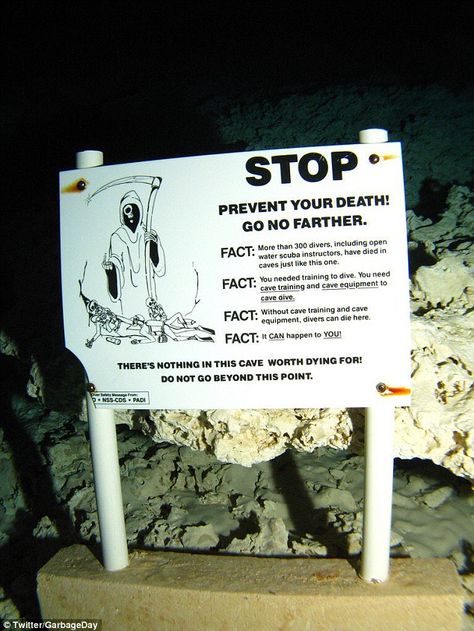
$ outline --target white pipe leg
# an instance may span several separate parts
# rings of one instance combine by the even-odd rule
[[[389,576],[393,478],[393,446],[394,424],[394,407],[392,402],[382,398],[372,407],[366,409],[365,435],[365,487],[361,577],[368,582],[385,582]],[[383,143],[388,141],[388,131],[378,128],[370,128],[359,131],[359,140],[360,144]]]
[[[99,150],[84,150],[76,153],[76,168],[84,168],[100,166],[103,164],[103,152]]]
[[[113,571],[120,570],[128,566],[128,553],[123,506],[114,414],[112,409],[96,409],[89,393],[86,396],[89,422],[90,440],[96,499],[104,566],[106,570]],[[103,152],[98,150],[87,150],[76,153],[76,168],[85,168],[101,166],[103,162]]]
[[[87,402],[94,481],[104,566],[106,570],[113,571],[120,570],[128,566],[128,553],[123,506],[115,424],[113,410],[109,409],[96,409],[89,394],[87,394]]]
[[[393,445],[394,423],[394,408],[393,403],[381,398],[380,402],[366,410],[365,439],[365,493],[363,527],[362,560],[361,577],[368,582],[383,582],[387,580],[389,575],[393,479]]]

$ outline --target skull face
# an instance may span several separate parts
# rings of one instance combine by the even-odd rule
[[[140,224],[142,216],[142,206],[139,198],[135,191],[131,191],[122,198],[120,205],[120,222],[134,234]]]
[[[131,203],[127,203],[122,209],[122,214],[123,222],[134,234],[139,224],[140,218],[140,210],[137,204]]]

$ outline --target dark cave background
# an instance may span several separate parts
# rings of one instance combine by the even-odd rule
[[[210,118],[200,115],[199,106],[210,100],[233,102],[250,95],[273,99],[336,85],[389,86],[444,85],[456,90],[472,82],[471,26],[474,14],[472,2],[413,2],[408,9],[394,3],[336,2],[312,3],[241,2],[231,5],[215,2],[173,2],[133,9],[115,4],[68,8],[55,3],[47,12],[18,4],[7,7],[3,21],[4,37],[2,142],[6,159],[3,171],[8,204],[3,214],[4,239],[1,262],[3,293],[2,328],[17,342],[21,356],[35,355],[45,371],[61,372],[64,368],[60,301],[57,172],[75,167],[75,152],[89,148],[102,149],[107,164],[246,149],[244,143],[223,144]],[[418,204],[442,204],[445,191],[434,183],[428,186]],[[51,406],[61,405],[50,387]]]
[[[178,2],[126,6],[115,4],[33,7],[18,3],[3,9],[2,119],[0,129],[4,151],[3,174],[6,206],[3,210],[1,260],[3,299],[0,327],[17,345],[21,361],[0,354],[2,406],[0,422],[20,464],[24,453],[30,453],[30,466],[23,483],[33,489],[29,511],[39,515],[41,499],[53,497],[47,476],[41,474],[42,465],[26,435],[13,434],[9,422],[11,393],[24,391],[33,354],[44,374],[48,408],[58,410],[69,407],[57,380],[75,380],[81,388],[81,370],[64,348],[60,299],[58,171],[74,168],[75,152],[90,148],[104,150],[105,164],[244,150],[245,142],[223,143],[211,119],[200,114],[200,106],[209,101],[237,102],[248,96],[275,100],[290,94],[306,94],[328,86],[444,86],[455,92],[473,83],[472,25],[474,21],[474,4],[467,1],[402,3],[350,2],[236,2]],[[22,551],[32,540],[17,540],[2,557],[4,572],[20,563],[24,575],[36,571],[55,550],[43,549],[32,569]],[[417,203],[419,214],[442,207],[447,190],[433,182],[420,191]],[[27,531],[37,518],[20,514],[21,529]],[[74,533],[63,532],[63,541],[74,541]],[[28,596],[32,586],[22,586]],[[60,507],[50,506],[53,515]]]

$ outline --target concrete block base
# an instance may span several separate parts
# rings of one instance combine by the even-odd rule
[[[102,619],[104,631],[122,629],[142,631],[278,631],[379,631],[383,629],[406,631],[460,630],[462,618],[463,594],[454,565],[447,559],[396,559],[392,561],[390,581],[382,584],[368,584],[361,580],[346,559],[259,558],[239,556],[140,551],[132,553],[129,568],[118,572],[106,572],[86,546],[73,546],[62,550],[38,572],[38,592],[42,614],[45,619]]]

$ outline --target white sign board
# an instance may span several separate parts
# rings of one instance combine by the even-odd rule
[[[80,359],[95,390],[93,397],[97,407],[158,408],[183,409],[196,408],[369,407],[381,396],[397,394],[397,405],[409,405],[410,351],[407,252],[401,148],[399,142],[259,151],[162,160],[68,171],[61,174],[61,247],[64,321],[67,347]]]

